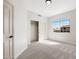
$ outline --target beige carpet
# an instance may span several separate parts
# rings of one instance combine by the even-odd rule
[[[37,42],[32,44],[28,47],[28,49],[23,52],[17,59],[76,59],[75,55],[76,51],[75,50],[75,46],[73,46],[65,44],[58,43],[52,42],[53,43],[49,42],[39,42],[41,43]]]

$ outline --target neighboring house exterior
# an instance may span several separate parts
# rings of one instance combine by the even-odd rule
[[[63,26],[58,29],[59,28],[55,29],[54,28],[54,32],[70,32],[70,25],[66,25],[64,26]]]

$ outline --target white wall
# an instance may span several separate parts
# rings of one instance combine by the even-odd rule
[[[26,6],[27,8],[26,4],[26,0],[15,0],[14,3],[15,1],[14,6],[14,58],[16,58],[18,56],[27,48],[28,42],[27,43],[28,37],[28,33],[27,35],[28,31],[27,26],[28,26],[27,21],[27,14],[26,9],[27,11]]]
[[[26,12],[28,13],[28,19],[29,25],[28,23],[29,31],[28,29],[29,35],[29,37],[30,41],[29,39],[28,41],[30,45],[31,41],[30,43],[31,40],[31,24],[31,20],[36,21],[40,22],[39,23],[39,41],[41,41],[45,39],[47,39],[47,18],[43,16],[39,17],[41,16],[38,16],[38,14],[31,11]]]
[[[27,9],[28,8],[27,5],[27,1],[25,0],[15,0],[14,3],[15,1],[14,6],[14,58],[16,59],[26,48],[27,50],[28,45],[30,44],[31,38],[31,32],[30,34],[31,30],[31,20],[39,21],[39,26],[41,29],[39,31],[40,34],[39,35],[40,39],[39,37],[40,41],[42,36],[42,39],[46,39],[47,35],[46,31],[45,33],[46,29],[45,30],[44,26],[46,27],[48,25],[45,25],[42,27],[42,24],[48,24],[46,23],[47,21],[45,17],[41,17],[37,16],[38,14],[32,12],[28,12]],[[44,32],[43,33],[43,31],[44,31]],[[41,34],[42,34],[42,35],[41,36]]]
[[[75,44],[76,40],[76,36],[75,38],[76,34],[75,35],[76,30],[76,25],[75,27],[76,21],[76,12],[77,11],[73,10],[62,14],[56,15],[52,17],[49,17],[48,23],[49,21],[48,25],[49,29],[48,27],[48,39],[61,42],[72,44]],[[70,19],[70,33],[61,33],[53,32],[52,21],[62,16],[66,17]]]

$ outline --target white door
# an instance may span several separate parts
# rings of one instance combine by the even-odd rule
[[[3,23],[4,21],[3,26],[3,58],[6,59],[13,59],[13,6],[9,3],[4,1],[3,8]]]

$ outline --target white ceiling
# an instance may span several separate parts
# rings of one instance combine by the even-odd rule
[[[61,13],[69,11],[76,8],[76,0],[54,0],[56,1],[49,6],[46,5],[45,0],[28,0],[27,4],[28,8],[28,10],[35,12],[44,16],[50,17],[51,16]]]

